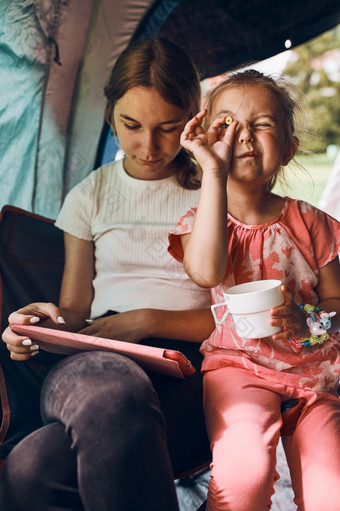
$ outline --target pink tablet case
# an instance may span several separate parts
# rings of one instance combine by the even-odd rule
[[[11,329],[21,335],[26,335],[38,344],[43,349],[54,353],[65,354],[70,354],[84,350],[100,350],[113,351],[128,356],[140,364],[144,368],[179,378],[183,378],[194,373],[195,369],[189,360],[180,352],[175,350],[171,350],[103,338],[29,325],[11,324]]]

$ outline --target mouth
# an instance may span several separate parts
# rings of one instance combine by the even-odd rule
[[[152,165],[150,166],[154,165],[159,164],[161,160],[160,159],[154,160],[149,160],[139,159],[140,163],[142,163],[144,165]]]
[[[237,158],[253,158],[259,156],[253,151],[249,151],[247,152],[240,154],[242,155],[237,156]]]

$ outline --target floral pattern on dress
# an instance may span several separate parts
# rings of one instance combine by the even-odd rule
[[[304,201],[286,198],[285,204],[279,216],[273,221],[260,225],[244,225],[229,214],[227,223],[228,235],[228,260],[226,274],[222,283],[211,291],[213,303],[224,302],[223,290],[235,285],[259,279],[279,279],[293,292],[295,302],[317,304],[319,300],[315,290],[318,284],[319,269],[337,257],[340,247],[340,223],[322,211]],[[271,338],[254,339],[242,338],[237,335],[231,316],[227,316],[225,322],[217,327],[208,339],[202,343],[201,350],[204,355],[202,370],[205,371],[227,366],[245,367],[261,377],[291,386],[320,391],[334,391],[338,388],[340,373],[340,331],[332,335],[324,344],[311,347],[297,346],[286,339],[274,342]],[[169,234],[169,251],[179,261],[183,261],[183,253],[180,236],[191,232],[194,222],[197,208],[191,208],[179,221],[174,231]]]

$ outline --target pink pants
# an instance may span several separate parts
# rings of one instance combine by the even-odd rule
[[[280,436],[282,421],[280,409],[281,402],[293,398],[305,399],[305,404],[293,435],[284,437],[282,439],[291,475],[296,504],[299,511],[340,511],[340,398],[330,393],[322,393],[289,387],[262,379],[246,369],[227,367],[206,372],[204,376],[204,405],[208,435],[210,439],[212,452],[211,477],[209,485],[207,511],[264,511],[270,509],[274,482],[279,477],[276,471],[276,450]]]

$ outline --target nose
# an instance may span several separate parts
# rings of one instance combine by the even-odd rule
[[[143,149],[146,156],[146,159],[150,159],[157,151],[158,144],[157,141],[157,135],[150,131],[146,131],[144,134],[143,141]]]
[[[241,126],[240,128],[238,137],[239,143],[244,144],[250,142],[252,142],[254,139],[253,132],[251,126]]]

